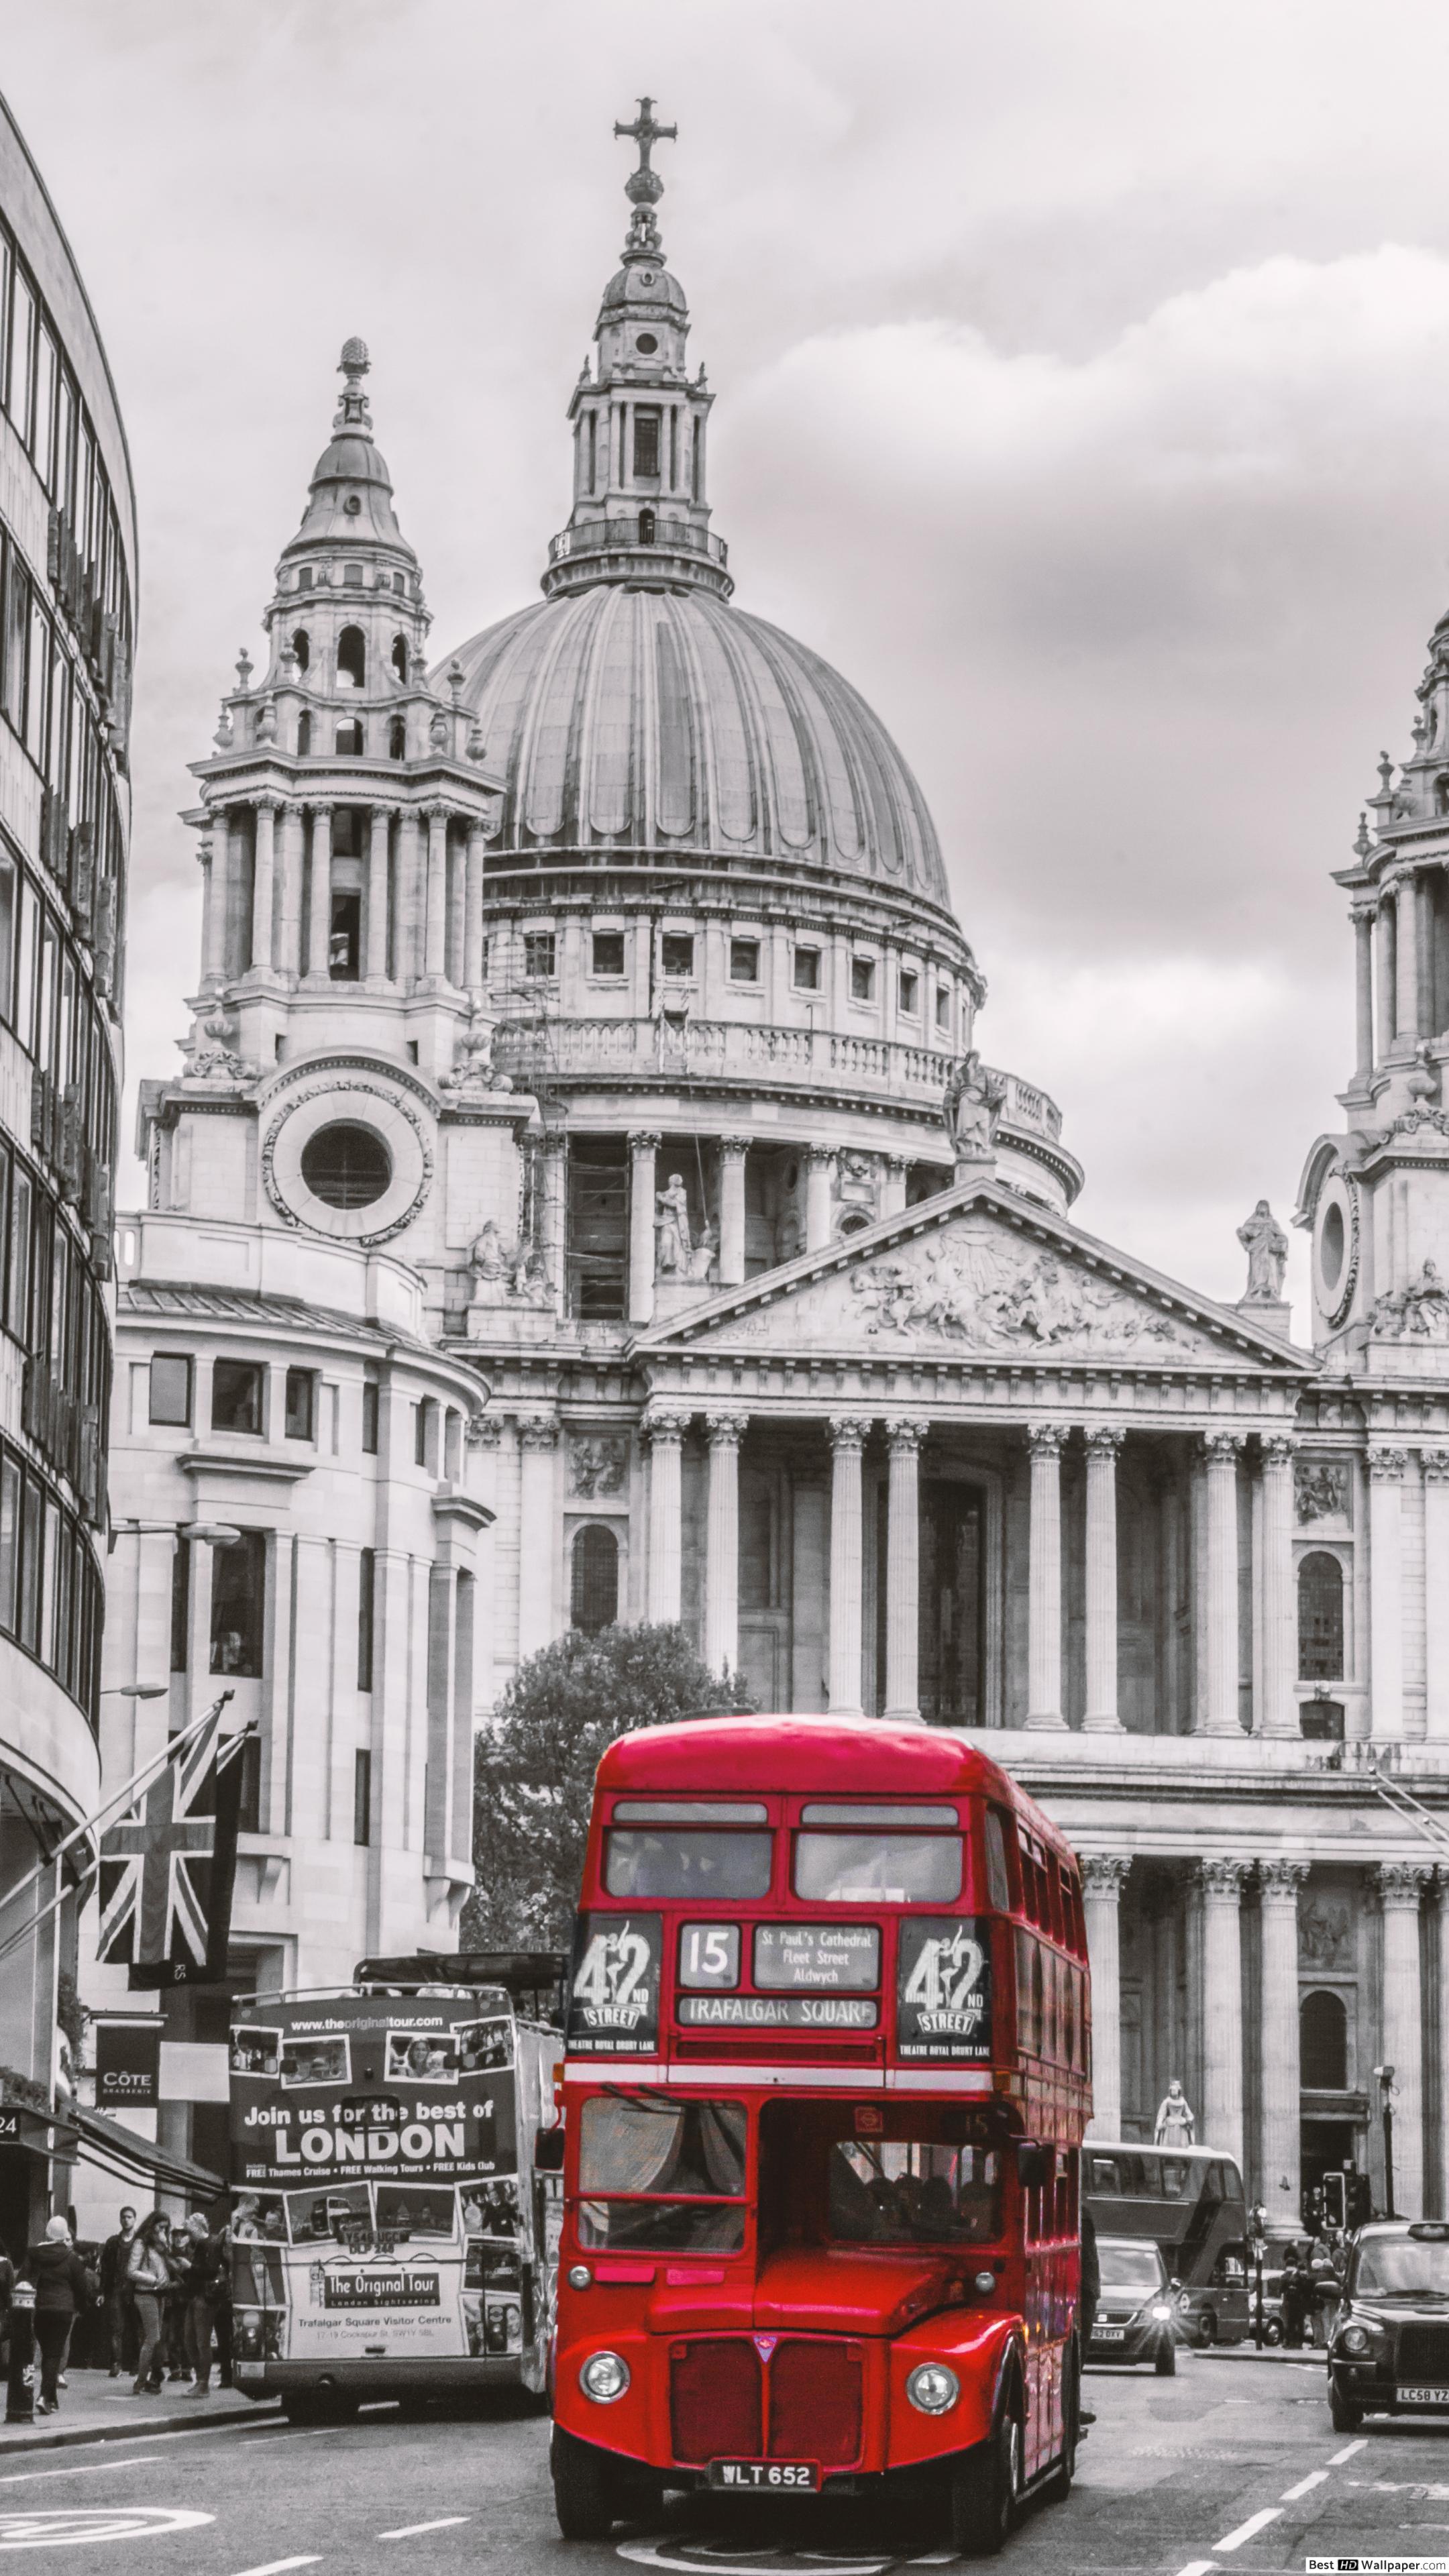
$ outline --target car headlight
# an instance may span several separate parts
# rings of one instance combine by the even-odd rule
[[[910,2373],[906,2382],[906,2394],[912,2405],[922,2412],[932,2416],[941,2416],[956,2404],[960,2391],[960,2382],[955,2372],[943,2364],[923,2364]]]
[[[1170,2321],[1172,2316],[1172,2310],[1169,2304],[1158,2304],[1153,2306],[1150,2312],[1152,2318],[1158,2321]]]
[[[1342,2346],[1345,2351],[1356,2354],[1366,2354],[1371,2348],[1371,2337],[1365,2328],[1357,2324],[1350,2324],[1344,2331],[1342,2337]]]
[[[621,2398],[630,2385],[631,2375],[627,2364],[621,2356],[609,2350],[603,2350],[592,2354],[580,2369],[580,2385],[586,2396],[598,2403],[612,2403]]]

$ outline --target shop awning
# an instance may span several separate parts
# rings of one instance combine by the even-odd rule
[[[138,2178],[153,2187],[183,2192],[213,2201],[227,2190],[225,2178],[184,2156],[165,2149],[95,2110],[77,2106],[73,2113],[86,2159],[125,2182]]]

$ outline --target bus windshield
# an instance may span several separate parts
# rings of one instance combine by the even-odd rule
[[[726,2101],[677,2102],[668,2097],[640,2095],[594,2097],[583,2104],[579,2140],[579,2243],[592,2248],[738,2251],[744,2241],[747,2115],[742,2103]]]
[[[802,1830],[795,1839],[795,1895],[815,1902],[868,1903],[950,1902],[959,1896],[962,1884],[964,1844],[960,1835],[891,1832],[833,1833]]]
[[[835,2141],[829,2151],[830,2236],[839,2242],[887,2245],[991,2243],[1001,2231],[1001,2156],[996,2149],[966,2145],[956,2146],[925,2138],[878,2140],[856,2138]]]

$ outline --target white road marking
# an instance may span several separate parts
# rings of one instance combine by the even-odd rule
[[[1214,2562],[1210,2560],[1206,2561],[1199,2560],[1192,2562],[1179,2572],[1179,2576],[1213,2576]]]
[[[1330,2458],[1329,2466],[1334,2467],[1344,2464],[1367,2446],[1367,2438],[1363,2437],[1350,2442]]]
[[[239,2576],[283,2576],[286,2571],[321,2563],[320,2556],[316,2554],[290,2557],[256,2566],[239,2572]]]
[[[1327,2468],[1309,2473],[1296,2484],[1284,2493],[1281,2499],[1284,2503],[1301,2499],[1319,2484],[1326,2482],[1329,2474]]]
[[[113,2462],[98,2462],[40,2472],[13,2473],[0,2477],[0,2485],[29,2482],[34,2480],[79,2474],[94,2474],[103,2470],[128,2468],[132,2466],[158,2464],[146,2459],[129,2458]]]
[[[415,2536],[463,2524],[471,2517],[455,2515],[379,2532],[377,2536],[383,2539],[392,2539]]]
[[[1280,2516],[1281,2508],[1274,2507],[1261,2509],[1230,2533],[1214,2542],[1213,2547],[1216,2553],[1231,2554]]]

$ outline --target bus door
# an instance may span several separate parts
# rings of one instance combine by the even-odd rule
[[[1064,2367],[1069,2303],[1065,2294],[1072,2250],[1067,2240],[1074,2226],[1074,2159],[1050,2145],[1025,2140],[1017,2144],[1018,2218],[1024,2275],[1023,2316],[1026,2342],[1027,2408],[1024,2467],[1029,2479],[1060,2453],[1062,2447]]]

